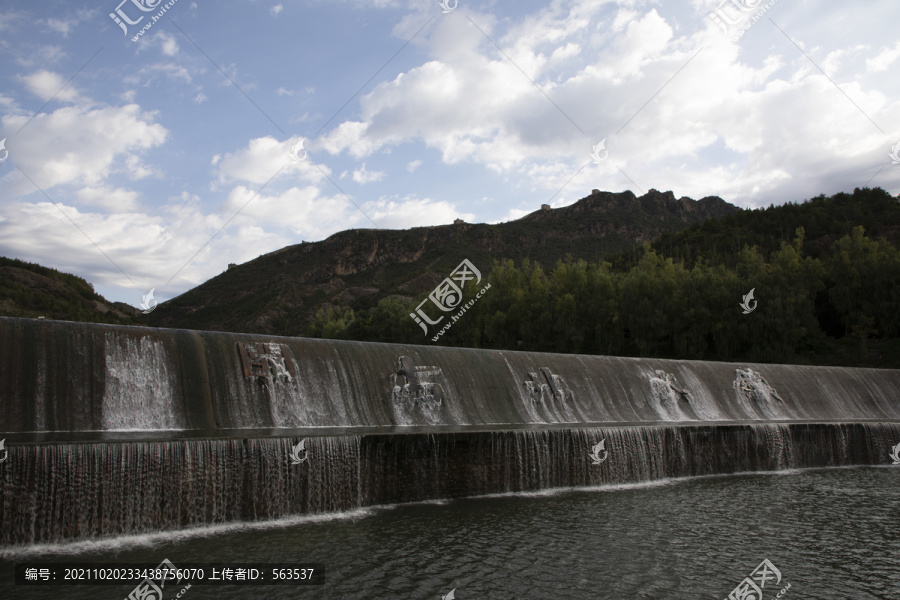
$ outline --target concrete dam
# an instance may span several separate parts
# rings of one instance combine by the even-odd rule
[[[814,467],[892,464],[891,453],[900,442],[900,370],[624,358],[385,344],[0,318],[0,546],[13,546],[74,541],[347,510],[375,505],[553,488],[597,486],[690,476]]]

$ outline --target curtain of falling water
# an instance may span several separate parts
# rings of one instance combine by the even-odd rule
[[[0,473],[0,545],[65,541],[190,528],[221,523],[263,521],[291,515],[344,511],[370,505],[487,494],[648,481],[664,478],[797,468],[890,463],[888,452],[900,439],[900,424],[763,424],[718,426],[651,426],[424,434],[401,434],[307,438],[305,460],[293,465],[290,455],[295,440],[288,438],[187,440],[156,442],[24,445],[12,447]],[[607,454],[599,465],[588,454],[603,439]]]

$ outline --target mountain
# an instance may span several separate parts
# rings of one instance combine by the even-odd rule
[[[0,257],[0,315],[18,317],[37,318],[117,324],[135,324],[136,309],[126,304],[110,302],[95,292],[92,285],[82,278],[39,265],[18,260]]]
[[[594,262],[612,253],[630,250],[667,232],[677,232],[697,223],[742,212],[718,197],[707,197],[697,201],[684,197],[677,200],[672,192],[651,191],[637,198],[632,192],[613,193],[596,191],[568,207],[553,209],[546,206],[515,221],[498,224],[471,224],[465,223],[397,230],[358,229],[339,232],[322,241],[289,246],[230,269],[172,300],[159,305],[147,320],[155,326],[291,335],[302,335],[318,309],[333,307],[350,307],[356,310],[372,309],[382,298],[393,297],[408,303],[428,292],[465,258],[486,274],[496,259],[526,260],[551,266],[569,256]]]
[[[851,233],[855,227],[862,226],[869,237],[882,238],[900,248],[900,202],[883,189],[857,189],[851,194],[841,192],[829,197],[821,195],[800,203],[791,202],[763,209],[741,211],[726,217],[692,225],[683,231],[662,233],[652,244],[653,248],[678,262],[683,261],[689,267],[702,259],[709,263],[734,265],[738,254],[745,245],[757,246],[762,253],[767,254],[779,250],[781,242],[791,242],[798,227],[803,227],[805,232],[804,255],[818,258],[830,252],[836,240]]]
[[[565,209],[542,209],[513,222],[494,225],[456,224],[407,230],[357,230],[341,232],[321,242],[287,247],[231,269],[145,315],[127,304],[106,302],[84,279],[21,261],[0,258],[0,314],[113,323],[129,323],[387,342],[626,356],[900,368],[900,199],[879,188],[866,188],[765,209],[740,210],[715,197],[696,201],[653,190],[646,195],[595,193]],[[468,315],[427,328],[409,315],[464,258],[483,272],[479,286],[465,286],[462,299],[446,302],[453,310],[475,299],[479,287],[491,286]],[[434,319],[441,315],[431,303],[424,308]]]

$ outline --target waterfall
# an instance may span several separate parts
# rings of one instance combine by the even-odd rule
[[[102,430],[185,429],[185,423],[174,405],[176,381],[171,368],[173,361],[166,351],[162,342],[149,337],[132,338],[116,336],[110,332],[106,334],[106,379],[103,393]]]
[[[305,438],[305,460],[296,465],[290,457],[296,438],[218,439],[116,443],[46,444],[12,447],[8,461],[0,467],[0,546],[68,541],[187,528],[240,521],[265,521],[293,515],[344,511],[367,506],[467,496],[643,482],[671,478],[799,468],[889,463],[890,446],[900,442],[900,424],[772,424],[610,427],[453,433],[352,435]],[[604,439],[606,451],[600,463],[591,458],[591,448]]]
[[[81,540],[356,509],[373,505],[478,495],[642,482],[670,478],[798,468],[890,464],[889,451],[900,442],[900,371],[548,354],[335,341],[0,318],[0,437],[6,444],[0,467],[0,546]]]
[[[320,513],[351,509],[363,505],[359,490],[359,438],[349,437],[311,438],[306,442],[311,459],[294,466],[289,459],[292,439],[285,438],[216,440],[212,439],[153,442],[59,444],[16,447],[0,471],[4,493],[0,502],[0,545],[51,542],[178,529],[238,521],[268,520],[291,514]]]
[[[709,362],[497,351],[304,339],[0,318],[0,337],[7,347],[0,356],[0,420],[8,433],[93,431],[230,430],[419,426],[522,425],[614,423],[790,421],[797,420],[900,420],[900,370]]]

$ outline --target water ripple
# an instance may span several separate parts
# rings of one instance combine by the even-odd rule
[[[237,529],[201,538],[175,537],[153,547],[92,553],[78,558],[119,562],[158,561],[165,556],[174,562],[319,562],[326,565],[327,584],[316,587],[192,587],[184,600],[256,598],[410,598],[437,599],[455,587],[457,599],[546,598],[674,599],[723,598],[766,557],[782,572],[781,585],[765,587],[766,600],[789,582],[784,600],[900,599],[900,515],[896,500],[900,492],[900,468],[881,467],[701,478],[652,486],[633,486],[539,495],[500,496],[372,510],[360,518],[304,521],[280,528]],[[75,599],[124,597],[117,588],[77,587],[43,590],[15,588],[14,597],[36,599],[65,597]],[[8,578],[0,582],[8,591]]]

